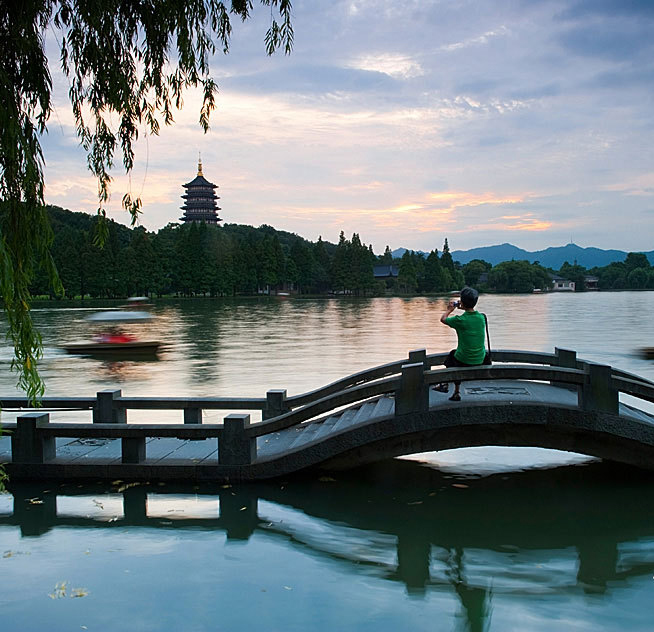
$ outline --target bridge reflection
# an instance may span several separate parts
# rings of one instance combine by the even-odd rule
[[[293,548],[349,566],[351,571],[403,583],[410,596],[420,599],[433,590],[454,592],[459,599],[461,628],[474,631],[488,628],[494,595],[606,593],[630,579],[654,574],[654,477],[639,470],[598,463],[547,470],[494,475],[482,478],[455,478],[411,461],[394,461],[346,473],[337,480],[324,477],[240,486],[160,486],[116,483],[112,486],[52,486],[13,484],[13,511],[0,512],[0,525],[16,525],[24,537],[37,537],[60,527],[109,529],[134,528],[224,531],[228,543],[245,542],[254,535],[283,539]]]

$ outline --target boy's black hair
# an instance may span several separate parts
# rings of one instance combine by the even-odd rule
[[[466,286],[461,291],[460,295],[461,305],[465,308],[474,308],[477,303],[478,299],[478,291],[473,288]]]

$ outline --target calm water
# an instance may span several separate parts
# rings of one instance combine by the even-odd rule
[[[126,486],[117,480],[112,486],[14,486],[11,494],[0,496],[0,572],[4,580],[0,598],[3,630],[335,630],[653,630],[651,603],[654,592],[654,476],[552,450],[486,448],[420,455],[345,474],[238,487]],[[97,309],[37,309],[34,315],[43,333],[46,352],[41,368],[51,395],[89,395],[109,387],[121,388],[125,395],[216,395],[263,396],[268,388],[285,388],[294,395],[364,368],[404,357],[410,348],[446,351],[454,345],[453,334],[437,321],[446,303],[440,299],[377,299],[357,301],[254,300],[163,302],[152,307],[159,317],[143,334],[168,341],[159,362],[105,362],[61,354],[56,345],[92,335],[84,317]],[[654,380],[654,363],[638,357],[637,348],[654,345],[654,292],[482,297],[479,308],[489,315],[493,347],[550,351],[556,346],[576,349],[580,357],[608,363]],[[10,348],[0,348],[0,393],[15,394],[15,377],[9,373]],[[131,420],[148,421],[149,412],[130,415]]]

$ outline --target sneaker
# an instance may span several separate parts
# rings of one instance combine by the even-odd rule
[[[450,398],[449,396],[449,400],[452,401],[456,402],[461,401],[461,397],[459,393],[454,393]]]
[[[439,392],[443,393],[447,393],[450,386],[446,383],[442,383],[433,387],[433,390]]]

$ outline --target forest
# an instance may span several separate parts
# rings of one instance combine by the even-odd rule
[[[53,296],[46,270],[39,270],[31,287],[32,296],[56,298],[122,298],[128,296],[224,296],[266,294],[284,291],[308,295],[340,294],[359,296],[450,292],[468,284],[485,291],[510,292],[527,292],[550,289],[552,272],[574,281],[578,290],[584,290],[586,276],[597,276],[599,289],[654,289],[654,272],[645,255],[630,252],[624,261],[589,270],[569,262],[558,271],[549,270],[538,264],[525,261],[507,261],[494,266],[482,260],[474,260],[463,266],[453,260],[446,237],[440,252],[434,248],[427,256],[410,250],[395,260],[389,247],[378,257],[356,232],[348,240],[342,231],[337,245],[321,240],[312,243],[297,235],[264,225],[257,228],[235,224],[218,225],[171,223],[156,232],[149,232],[144,227],[129,228],[112,220],[108,220],[108,236],[102,249],[95,244],[97,216],[65,210],[55,206],[46,208],[55,235],[51,249],[64,289],[64,296]],[[376,279],[373,268],[382,265],[393,270],[393,277]]]

